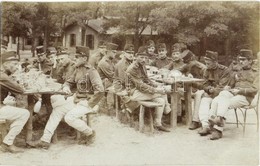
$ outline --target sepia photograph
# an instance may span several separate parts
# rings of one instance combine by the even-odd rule
[[[260,1],[101,1],[0,1],[1,16],[0,91],[0,165],[39,165],[46,166],[64,165],[119,166],[152,165],[156,166],[185,165],[238,165],[255,166],[259,165],[259,122],[260,30]]]

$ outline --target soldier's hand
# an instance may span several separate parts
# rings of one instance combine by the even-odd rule
[[[155,92],[161,94],[166,94],[164,88],[160,87],[156,87],[158,88],[155,88]]]
[[[69,87],[68,86],[64,86],[63,88],[63,92],[68,93],[66,94],[71,94],[71,91]]]
[[[240,90],[238,89],[231,89],[229,90],[233,95],[237,95]]]

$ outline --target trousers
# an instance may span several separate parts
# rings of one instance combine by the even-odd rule
[[[162,125],[161,120],[164,112],[167,113],[169,113],[170,105],[168,102],[167,97],[167,95],[155,94],[145,93],[138,91],[140,90],[135,90],[130,98],[133,101],[140,101],[151,100],[158,103],[162,105],[163,106],[157,107],[156,106],[155,112],[154,125],[156,126],[160,126]]]
[[[28,120],[30,115],[29,111],[25,109],[12,106],[4,106],[0,108],[0,119],[3,119],[11,122],[10,129],[8,133],[5,137],[3,141],[4,143],[8,145],[12,145],[16,137],[21,131]]]

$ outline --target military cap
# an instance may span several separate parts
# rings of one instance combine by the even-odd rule
[[[173,53],[173,50],[177,51],[182,52],[187,49],[187,45],[183,43],[174,43],[176,44],[172,45],[171,49]]]
[[[166,49],[166,44],[164,43],[159,43],[157,47],[157,50],[164,49]]]
[[[186,61],[192,58],[194,55],[190,50],[185,50],[181,53],[180,58],[181,58],[185,61]]]
[[[100,42],[99,40],[98,47],[101,48],[106,48],[105,41],[101,40]]]
[[[124,51],[128,53],[134,53],[134,45],[132,44],[126,44],[124,48]]]
[[[153,40],[149,40],[146,42],[146,46],[147,48],[151,47],[155,47],[155,44]]]
[[[0,57],[1,61],[2,64],[8,61],[19,61],[19,60],[16,56],[16,52],[14,51],[7,51],[9,52],[5,52],[1,54],[1,59]]]
[[[240,52],[239,57],[244,57],[248,59],[252,59],[253,57],[253,55],[252,50],[246,49],[241,49]]]
[[[37,45],[36,50],[37,55],[41,55],[45,53],[44,50],[44,46],[38,46]]]
[[[214,61],[218,61],[218,53],[213,51],[206,50],[205,59],[208,59]]]
[[[76,55],[74,56],[81,57],[88,57],[90,53],[88,52],[90,52],[89,47],[80,46],[76,46]]]
[[[106,43],[106,49],[109,50],[117,50],[118,46],[117,44],[113,43]]]
[[[137,51],[136,56],[148,56],[146,51],[146,47],[145,46],[141,46],[140,48],[139,46],[138,53]]]

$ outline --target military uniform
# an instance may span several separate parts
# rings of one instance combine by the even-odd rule
[[[162,107],[157,107],[155,113],[155,118],[154,125],[157,126],[162,126],[161,121],[163,114],[167,106],[169,109],[169,104],[167,100],[167,95],[163,95],[156,93],[156,88],[155,90],[156,85],[148,78],[147,73],[145,66],[140,64],[136,62],[135,62],[130,65],[126,71],[128,77],[127,88],[130,93],[131,97],[130,98],[132,101],[149,100],[162,104]],[[168,113],[170,112],[165,111]],[[136,107],[138,106],[137,104]]]
[[[9,77],[6,72],[1,71],[0,76],[1,95],[0,112],[0,119],[2,119],[7,120],[11,122],[10,126],[11,126],[9,131],[5,138],[4,138],[2,146],[5,144],[9,151],[14,152],[15,150],[16,149],[11,149],[10,145],[13,145],[14,140],[16,137],[21,131],[29,118],[30,114],[28,110],[21,108],[16,107],[7,105],[2,105],[2,100],[6,97],[8,92],[10,92],[14,95],[23,93],[23,89],[21,88],[19,84],[18,84]],[[6,56],[3,53],[2,55],[2,63],[3,63],[7,60],[3,58]]]
[[[196,91],[195,95],[203,97],[195,104],[195,108],[193,116],[193,121],[196,122],[200,121],[202,125],[203,128],[208,129],[209,127],[208,119],[210,112],[209,113],[211,103],[213,98],[217,96],[221,90],[223,90],[225,86],[227,86],[231,84],[232,79],[230,78],[231,72],[227,67],[219,64],[218,63],[214,69],[207,69],[204,71],[203,78],[205,80],[203,83],[193,84],[193,87],[198,88],[196,89],[204,90],[204,94],[203,91]],[[211,60],[216,62],[216,59],[212,57],[217,56],[215,53],[211,53],[206,54]]]
[[[115,69],[114,65],[112,61],[112,60],[108,59],[110,58],[106,56],[104,57],[103,57],[101,61],[100,61],[98,65],[97,70],[100,76],[102,81],[103,81],[105,88],[107,88],[111,86],[112,85]]]
[[[54,71],[55,71],[54,74],[56,75],[53,75],[53,78],[57,79],[58,82],[63,84],[74,72],[76,67],[74,62],[70,61],[69,63],[64,66],[60,65],[57,65],[57,66]]]
[[[157,57],[158,58],[154,58],[156,59],[151,63],[151,66],[154,66],[158,68],[158,69],[165,68],[165,66],[169,65],[172,61],[171,58],[167,57],[166,57],[162,59],[161,59]]]

